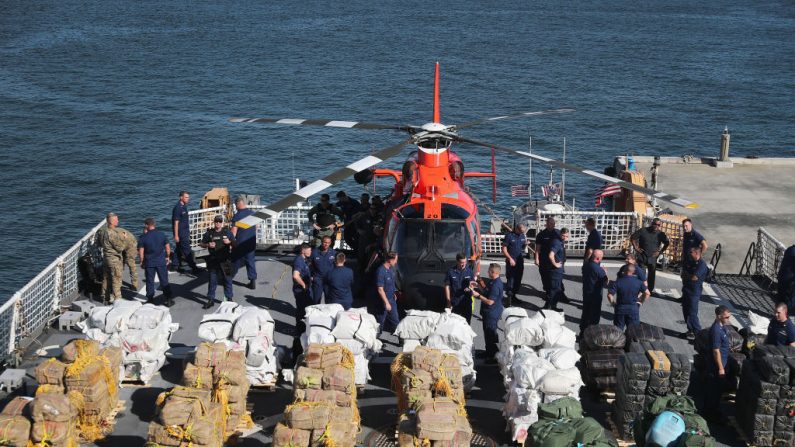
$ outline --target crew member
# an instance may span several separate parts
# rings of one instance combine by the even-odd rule
[[[786,249],[782,258],[777,276],[778,285],[777,290],[777,301],[786,303],[791,310],[795,311],[795,282],[795,244]]]
[[[471,320],[472,314],[472,304],[470,284],[475,278],[471,268],[468,265],[467,258],[461,253],[456,254],[456,265],[450,268],[447,273],[444,283],[444,291],[447,307],[452,309],[452,312],[465,318],[469,324]]]
[[[616,280],[611,285],[608,292],[608,300],[614,307],[614,325],[618,327],[623,331],[628,324],[640,324],[639,308],[650,295],[648,290],[643,284],[635,275],[635,266],[630,264],[622,267]]]
[[[320,203],[312,207],[307,214],[309,222],[313,225],[313,234],[312,245],[316,247],[322,243],[323,237],[328,236],[333,238],[336,236],[337,224],[335,216],[342,218],[344,213],[341,210],[330,203],[330,198],[328,194],[321,194]],[[313,298],[318,299],[318,297]]]
[[[214,217],[214,226],[206,231],[200,243],[201,247],[209,249],[209,254],[207,258],[207,262],[209,273],[209,280],[207,298],[207,302],[203,307],[207,309],[211,308],[214,304],[219,277],[223,283],[225,299],[233,302],[232,266],[231,257],[231,251],[236,244],[235,239],[230,230],[223,225],[225,219],[220,214]]]
[[[155,219],[150,217],[144,220],[145,231],[140,237],[137,244],[138,254],[141,261],[141,267],[144,271],[146,287],[146,295],[147,303],[152,303],[156,289],[154,284],[155,274],[157,276],[166,299],[166,305],[170,307],[174,304],[173,296],[168,279],[168,275],[167,266],[170,262],[171,249],[167,238],[163,232],[156,230]]]
[[[388,252],[385,256],[385,262],[376,270],[375,295],[368,304],[368,312],[374,315],[380,326],[380,330],[394,331],[399,323],[396,300],[395,298],[396,288],[394,273],[394,268],[397,264],[398,260],[398,254],[394,252]]]
[[[765,343],[780,346],[788,345],[795,346],[795,325],[788,317],[788,309],[786,303],[778,302],[775,307],[775,315],[770,322]]]
[[[556,239],[560,239],[560,232],[555,227],[556,223],[554,217],[547,217],[545,225],[545,229],[537,233],[535,240],[535,263],[538,267],[543,289],[545,294],[545,300],[548,301],[550,288],[549,282],[550,282],[549,266],[547,261],[549,254],[549,248],[552,240]]]
[[[593,250],[589,259],[585,261],[582,267],[583,301],[582,314],[580,322],[580,336],[587,326],[599,324],[603,297],[603,290],[608,284],[608,279],[606,271],[601,265],[604,254],[602,250],[597,248]]]
[[[501,269],[499,264],[495,263],[491,263],[488,270],[488,280],[485,281],[485,289],[481,290],[473,286],[473,297],[481,300],[481,314],[484,334],[486,363],[491,364],[497,363],[495,356],[498,351],[498,344],[497,323],[501,317],[503,309],[502,296],[503,298],[503,284],[500,278]]]
[[[326,301],[331,304],[335,303],[340,305],[346,310],[351,309],[353,302],[353,296],[352,289],[354,281],[354,275],[352,270],[345,266],[346,256],[344,252],[338,252],[335,257],[335,266],[327,275],[326,281],[327,287],[327,292]]]
[[[638,266],[636,256],[632,253],[627,253],[625,256],[625,264],[631,264],[635,266],[635,276],[642,281],[647,288],[648,288],[647,276],[644,269],[639,265]]]
[[[360,197],[360,203],[361,209],[362,211],[366,211],[370,206],[370,195],[367,193],[362,193]]]
[[[559,312],[562,310],[557,307],[557,303],[563,298],[564,293],[563,284],[564,266],[566,258],[564,243],[568,240],[569,233],[567,228],[562,228],[560,232],[560,238],[553,238],[550,243],[546,263],[549,285],[549,293],[545,308]]]
[[[707,375],[705,399],[703,412],[705,419],[712,421],[719,421],[723,419],[719,410],[720,396],[728,384],[728,359],[730,348],[730,339],[725,328],[732,314],[725,305],[718,305],[715,310],[716,319],[709,330],[709,335],[711,351],[711,357],[707,361]]]
[[[690,253],[690,249],[694,247],[700,248],[702,253],[706,253],[707,247],[708,247],[707,242],[703,236],[693,228],[692,219],[687,218],[682,221],[683,230],[682,243],[682,262],[684,263],[688,258]]]
[[[234,278],[242,265],[245,264],[247,273],[248,282],[247,287],[253,290],[256,286],[257,273],[256,268],[256,226],[250,226],[246,228],[237,227],[238,222],[254,214],[254,211],[248,208],[244,197],[238,197],[235,202],[236,212],[231,221],[231,232],[235,239],[237,244],[232,251],[232,261],[233,267],[232,278]]]
[[[593,217],[586,219],[585,224],[585,228],[588,235],[586,242],[584,257],[585,260],[591,259],[592,254],[594,250],[601,249],[603,244],[602,236],[599,230],[596,229],[596,222]]]
[[[119,221],[118,217],[115,213],[109,212],[106,217],[106,226],[98,234],[97,244],[103,248],[103,273],[102,292],[103,300],[107,303],[112,303],[117,299],[121,298],[121,290],[123,270],[123,253],[127,245],[127,241],[125,235],[126,230],[119,230],[118,225]]]
[[[177,254],[177,264],[176,269],[181,272],[183,260],[191,269],[193,274],[196,275],[202,271],[197,267],[191,247],[190,238],[190,229],[187,206],[189,202],[190,196],[187,191],[181,191],[179,195],[179,199],[172,211],[172,220],[173,236],[175,243],[175,250]]]
[[[140,286],[139,281],[136,260],[138,241],[136,237],[130,231],[124,230],[124,235],[126,243],[123,253],[122,252],[124,263],[128,267],[130,274],[130,286],[132,290],[137,292]]]
[[[312,248],[307,242],[300,246],[300,251],[293,261],[293,271],[292,275],[293,283],[293,291],[296,308],[296,331],[294,335],[293,346],[293,360],[296,360],[303,350],[300,340],[300,335],[307,331],[304,320],[306,307],[313,304],[311,286],[311,271],[310,267]]]
[[[521,289],[524,266],[524,253],[527,242],[526,237],[526,229],[523,224],[517,223],[514,227],[513,231],[507,234],[504,239],[502,245],[502,253],[505,257],[506,279],[507,283],[506,298],[506,303],[509,307],[512,301]]]
[[[689,260],[683,264],[682,284],[682,309],[687,329],[681,336],[689,340],[694,340],[696,335],[701,329],[698,313],[699,304],[702,293],[703,283],[709,270],[706,264],[701,257],[701,250],[697,247],[691,247],[689,254]]]
[[[634,233],[630,239],[636,252],[637,260],[639,265],[645,268],[647,275],[648,290],[653,291],[655,284],[655,276],[658,256],[665,251],[669,244],[669,240],[666,234],[661,231],[662,225],[662,221],[658,218],[654,218],[650,226],[639,230]]]
[[[323,236],[320,247],[313,248],[311,256],[312,260],[312,292],[313,304],[320,304],[325,293],[325,285],[326,277],[335,265],[335,259],[337,252],[331,247],[332,239],[330,236]],[[328,298],[326,295],[326,301],[328,304]]]
[[[356,200],[350,197],[343,191],[339,191],[336,195],[337,199],[336,207],[343,212],[344,233],[343,233],[346,244],[353,250],[357,250],[358,235],[355,228],[351,228],[349,232],[348,223],[352,220],[353,216],[362,210],[360,203]]]

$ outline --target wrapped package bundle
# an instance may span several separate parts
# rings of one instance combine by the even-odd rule
[[[223,302],[214,313],[204,314],[198,328],[198,335],[201,340],[213,343],[226,340],[232,336],[234,326],[243,309],[241,305],[233,302]]]
[[[26,447],[29,441],[31,429],[31,423],[26,417],[19,415],[8,415],[4,414],[0,416],[0,445],[15,447]]]
[[[213,388],[213,379],[212,368],[208,367],[201,367],[197,366],[192,363],[188,363],[185,368],[183,375],[182,385],[184,386],[209,390]]]
[[[441,314],[431,311],[415,310],[413,309],[408,311],[406,316],[402,319],[395,330],[394,334],[404,340],[409,339],[418,340],[423,340],[433,334]]]
[[[78,339],[68,342],[64,347],[61,356],[61,361],[65,363],[73,363],[77,357],[82,355],[89,356],[95,356],[99,354],[100,346],[98,342],[94,340],[87,340]]]
[[[23,396],[18,396],[9,401],[5,406],[0,414],[12,416],[26,416],[26,417],[30,415],[30,405],[34,399],[29,397]]]
[[[607,349],[623,349],[626,344],[626,335],[616,326],[612,324],[600,324],[588,326],[585,330],[582,339],[582,343],[587,351],[592,351]]]
[[[54,358],[51,358],[39,364],[35,369],[35,378],[39,384],[46,384],[63,386],[63,377],[65,372],[66,364]]]
[[[194,363],[196,366],[203,367],[214,367],[220,363],[225,359],[227,348],[224,343],[206,343],[206,342],[198,345],[196,352]]]

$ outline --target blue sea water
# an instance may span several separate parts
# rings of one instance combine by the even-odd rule
[[[5,0],[0,9],[0,203],[7,231],[0,249],[0,297],[10,296],[110,211],[120,213],[122,226],[136,230],[145,216],[155,216],[165,224],[180,189],[189,189],[195,199],[213,186],[228,186],[232,192],[259,193],[266,203],[290,191],[295,176],[312,179],[404,137],[394,132],[230,124],[229,116],[324,118],[419,125],[431,119],[433,62],[442,63],[442,122],[453,123],[508,113],[573,106],[577,113],[500,123],[467,129],[465,136],[524,149],[531,134],[534,152],[559,159],[565,136],[569,161],[600,170],[618,153],[715,156],[723,129],[730,126],[733,156],[794,156],[795,84],[795,4],[790,1],[751,2],[521,1],[399,2],[105,1]],[[527,181],[527,163],[498,154],[499,214],[519,202],[510,198],[509,185]],[[569,174],[569,194],[588,204],[598,182]],[[457,149],[470,169],[489,169],[488,152],[464,145]],[[471,182],[477,194],[489,197],[489,181]],[[353,193],[362,190],[352,181],[342,186]],[[537,165],[535,175],[544,176],[547,170]],[[385,165],[399,166],[400,158]]]

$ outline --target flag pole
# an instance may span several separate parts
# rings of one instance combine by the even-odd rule
[[[561,190],[561,203],[562,201],[565,205],[565,184],[566,172],[565,167],[562,171]],[[563,155],[562,160],[565,165],[566,162],[566,137],[563,137]]]
[[[530,201],[532,197],[532,158],[528,159],[529,166],[529,170],[528,191],[528,201]],[[528,153],[532,155],[532,137],[528,131],[529,144],[528,147]]]

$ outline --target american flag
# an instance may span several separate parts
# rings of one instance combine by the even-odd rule
[[[511,196],[514,197],[529,197],[529,185],[523,184],[521,185],[512,185],[511,188]]]
[[[557,195],[562,195],[562,188],[561,184],[558,183],[554,184],[548,184],[542,186],[542,193],[544,197],[549,197]]]
[[[621,188],[618,184],[608,183],[601,187],[595,196],[595,206],[598,207],[601,205],[604,198],[616,195],[621,193]]]

